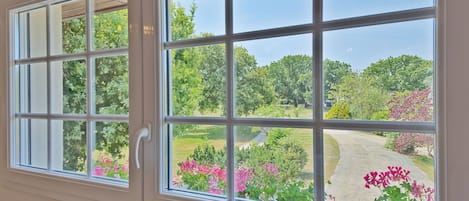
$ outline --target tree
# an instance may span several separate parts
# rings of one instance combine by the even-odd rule
[[[312,57],[305,55],[289,55],[284,57],[278,61],[272,63],[267,67],[268,69],[269,78],[272,79],[275,88],[275,92],[277,93],[281,100],[288,104],[293,104],[296,108],[300,104],[306,104],[311,103],[312,99],[312,76]]]
[[[128,98],[128,58],[125,56],[110,57],[96,58],[94,61],[96,74],[95,78],[95,102],[89,104],[95,104],[97,114],[127,114],[129,105]],[[85,62],[82,60],[74,60],[72,61],[63,62],[63,89],[64,113],[79,114],[85,114],[87,111],[85,103],[87,102],[86,77],[87,71]],[[93,17],[96,31],[94,37],[94,47],[98,49],[107,49],[128,46],[127,13],[127,9],[103,13]],[[63,126],[64,132],[63,168],[72,171],[84,171],[86,158],[86,124],[82,123],[64,122]],[[108,122],[102,123],[97,122],[96,125],[96,142],[95,146],[97,150],[104,150],[116,158],[122,158],[122,148],[128,146],[128,127],[127,123],[112,123]],[[66,53],[74,53],[83,51],[86,45],[85,24],[85,18],[78,18],[74,19],[63,21],[63,51]]]
[[[386,101],[389,99],[387,94],[383,90],[372,85],[371,84],[370,78],[361,76],[356,73],[351,73],[343,78],[342,83],[333,87],[333,91],[332,96],[335,100],[339,101],[343,101],[347,103],[350,107],[351,117],[353,119],[371,119],[372,115],[376,112],[384,109],[386,105]]]
[[[332,99],[332,94],[336,85],[340,84],[345,76],[350,74],[352,73],[351,66],[352,65],[342,62],[338,61],[334,61],[327,59],[325,59],[323,63],[324,85],[324,96],[325,100],[330,99]]]
[[[199,107],[201,111],[208,111],[212,112],[218,109],[223,109],[224,112],[226,97],[226,68],[225,49],[224,45],[218,45],[202,46],[197,48],[201,52],[200,54],[202,62],[198,66],[198,71],[200,72],[202,79],[202,98],[199,103]]]
[[[363,75],[372,79],[369,79],[374,86],[379,87],[389,92],[400,91],[398,92],[421,90],[431,86],[432,70],[432,62],[421,58],[417,56],[406,55],[402,55],[398,57],[390,57],[372,64],[364,70]]]
[[[433,104],[431,96],[431,89],[427,87],[427,89],[404,93],[395,93],[390,101],[388,101],[389,108],[389,117],[395,120],[408,121],[431,121],[433,118],[432,114],[433,108]],[[433,148],[433,135],[421,134],[403,133],[394,140],[394,149],[401,153],[411,154],[415,152],[415,147],[425,147],[429,156],[432,156]]]

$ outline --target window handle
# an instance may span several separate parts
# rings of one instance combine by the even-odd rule
[[[139,154],[139,149],[142,139],[146,142],[149,142],[151,139],[151,124],[148,124],[147,127],[142,128],[137,131],[137,133],[138,137],[136,142],[135,157],[135,161],[137,169],[140,169]]]

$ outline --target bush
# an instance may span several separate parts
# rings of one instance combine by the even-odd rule
[[[346,102],[340,101],[336,103],[335,103],[327,113],[325,117],[327,119],[350,119],[351,117],[350,107],[348,103]]]
[[[226,158],[226,153],[225,149],[223,150],[216,150],[214,146],[213,145],[209,145],[206,143],[202,144],[204,145],[200,145],[195,148],[192,154],[190,154],[187,160],[192,160],[196,161],[200,164],[207,165],[213,165],[215,164],[221,167],[226,167],[226,162],[225,164]]]
[[[425,147],[427,152],[427,156],[434,157],[432,156],[433,148],[433,136],[428,134],[418,134],[404,133],[397,137],[394,141],[394,150],[400,153],[405,154],[415,154],[415,149],[418,147]]]

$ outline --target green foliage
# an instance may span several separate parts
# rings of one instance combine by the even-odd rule
[[[272,129],[272,130],[268,132],[268,135],[266,139],[266,144],[269,146],[278,146],[279,144],[280,139],[287,137],[290,134],[291,130],[281,129]]]
[[[372,85],[380,88],[389,92],[415,91],[415,90],[428,88],[432,83],[427,80],[431,79],[432,73],[432,67],[433,65],[431,61],[425,60],[417,56],[406,55],[402,55],[398,57],[390,57],[372,64],[364,70],[363,75],[368,78]]]
[[[276,195],[278,196],[277,200],[280,201],[304,200],[314,200],[314,184],[312,183],[305,185],[303,181],[296,181],[284,185],[283,190]]]
[[[348,103],[344,101],[340,101],[336,103],[331,107],[331,108],[326,114],[325,119],[349,119],[351,118],[350,107]]]
[[[401,135],[398,133],[388,133],[384,136],[386,136],[386,140],[385,147],[386,148],[390,150],[394,150],[394,143],[395,139],[399,137]]]
[[[263,145],[253,144],[248,148],[244,149],[239,149],[236,153],[236,160],[240,164],[244,164],[255,172],[263,171],[263,165],[267,163],[273,163],[277,165],[280,170],[280,174],[278,175],[279,181],[285,182],[292,178],[297,178],[300,174],[308,160],[307,154],[306,152],[293,137],[281,137],[285,135],[280,132],[274,131],[278,133],[272,139],[266,141],[272,141],[277,140],[271,144],[267,143]]]
[[[225,49],[224,45],[212,45],[208,46],[204,46],[198,47],[200,54],[202,62],[198,65],[198,70],[202,78],[202,97],[199,103],[199,109],[202,111],[208,111],[213,112],[222,109],[225,113],[226,89],[226,68]]]
[[[267,69],[261,67],[257,67],[257,63],[254,56],[250,55],[246,49],[242,47],[237,47],[235,50],[235,63],[237,83],[236,84],[236,113],[239,115],[246,115],[254,113],[258,108],[272,104],[275,100],[275,91],[271,82],[268,78],[268,74]]]
[[[94,61],[96,68],[95,87],[96,91],[95,102],[90,104],[96,104],[96,112],[102,114],[127,114],[129,105],[128,98],[128,58],[125,56],[110,57],[96,58]],[[86,108],[87,96],[86,89],[86,76],[87,72],[85,62],[81,60],[63,62],[63,97],[64,113],[79,114],[87,113]],[[97,15],[93,18],[95,26],[94,41],[95,48],[100,49],[105,49],[128,46],[127,14],[127,10],[118,10]],[[86,135],[82,132],[86,131],[86,124],[72,124],[64,123],[64,160],[63,165],[64,169],[79,171],[85,171],[86,151],[83,150],[86,145]],[[122,158],[121,148],[128,146],[128,125],[125,123],[98,123],[96,127],[96,149],[105,151],[112,154],[113,158]],[[85,22],[84,18],[70,19],[63,22],[63,51],[66,53],[71,53],[82,52],[85,48],[86,40],[84,27]]]
[[[275,91],[281,100],[286,104],[292,104],[296,107],[300,104],[307,104],[312,102],[312,57],[305,55],[288,55],[276,62],[271,63],[268,67],[268,77],[272,80],[275,87]]]
[[[386,101],[389,100],[389,95],[383,90],[372,85],[369,78],[353,73],[344,77],[341,83],[333,87],[334,90],[332,94],[335,100],[340,101],[344,101],[350,105],[351,119],[371,119],[372,114],[385,109]]]
[[[208,165],[212,165],[216,164],[220,167],[226,167],[226,148],[222,150],[216,150],[214,146],[207,143],[204,143],[204,144],[195,148],[192,154],[191,153],[187,159],[188,160],[194,160],[198,162],[199,164]]]
[[[343,78],[348,75],[352,73],[351,66],[351,65],[343,62],[330,60],[329,59],[325,59],[323,63],[324,75],[324,97],[327,98],[332,99],[334,98],[330,95],[333,93],[335,86],[341,83]]]
[[[193,2],[189,10],[189,13],[186,13],[186,10],[180,5],[176,5],[178,4],[171,3],[170,5],[171,21],[171,34],[172,40],[188,39],[189,38],[194,34],[195,28],[194,19],[196,8],[196,6]]]

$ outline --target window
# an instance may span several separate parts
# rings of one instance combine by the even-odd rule
[[[161,50],[162,66],[159,70],[161,114],[161,148],[155,151],[162,151],[161,190],[164,194],[205,199],[294,200],[372,200],[385,194],[379,193],[374,174],[406,173],[400,180],[414,186],[414,195],[433,199],[435,195],[435,181],[436,109],[435,39],[435,5],[433,1],[400,1],[385,5],[370,1],[359,2],[360,6],[336,1],[298,1],[294,3],[275,1],[198,1],[170,0],[161,3],[163,32]],[[399,186],[398,181],[390,184]]]
[[[33,192],[48,192],[47,197],[51,199],[64,200],[72,199],[87,200],[141,200],[142,194],[139,190],[141,175],[133,166],[134,158],[130,157],[133,139],[130,133],[141,125],[138,119],[141,110],[130,103],[138,103],[137,99],[130,102],[129,91],[138,98],[142,92],[138,89],[130,89],[129,80],[133,79],[129,72],[134,63],[130,62],[129,39],[136,36],[129,34],[128,27],[129,17],[128,13],[137,11],[128,8],[126,1],[84,0],[76,1],[44,1],[25,6],[25,4],[10,9],[10,58],[9,62],[10,96],[9,100],[10,110],[9,123],[10,157],[8,176],[10,183],[28,187]],[[133,77],[139,77],[138,73],[134,73]]]
[[[13,16],[17,33],[14,38],[14,47],[15,53],[13,82],[15,98],[12,102],[15,113],[15,125],[12,129],[16,146],[15,165],[72,174],[88,178],[104,178],[125,183],[129,176],[128,149],[128,108],[129,102],[128,95],[127,10],[125,4],[114,4],[114,10],[107,11],[100,1],[92,2],[96,12],[87,12],[85,0],[52,4],[16,11]]]
[[[176,0],[156,1],[94,0],[54,1],[23,4],[10,10],[10,71],[9,103],[10,159],[7,180],[21,188],[25,186],[57,200],[370,200],[387,195],[378,189],[384,185],[395,186],[413,198],[437,199],[438,124],[438,78],[436,62],[436,4],[430,0],[408,1],[398,0],[391,4],[377,4],[371,1],[360,1],[360,5],[324,0],[301,0],[297,2],[229,0],[198,1]],[[140,137],[137,132],[145,123],[150,123],[151,139],[139,150]],[[384,174],[389,184],[377,178]],[[143,169],[138,169],[139,152]]]

